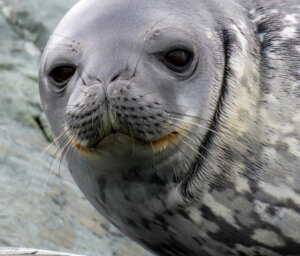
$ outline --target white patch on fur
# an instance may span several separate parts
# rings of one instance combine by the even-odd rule
[[[203,227],[203,228],[206,232],[213,233],[218,233],[220,230],[219,226],[213,222],[206,220],[201,227]]]
[[[272,247],[280,246],[284,246],[285,244],[285,242],[274,232],[270,230],[260,229],[260,228],[255,230],[253,235],[250,237],[254,240],[265,245]]]
[[[235,186],[236,190],[240,193],[248,192],[250,191],[250,187],[248,183],[248,180],[245,178],[237,175],[235,181]]]
[[[286,27],[286,29],[285,27],[283,31],[282,29],[281,36],[286,39],[287,38],[296,38],[296,27]]]
[[[265,124],[274,130],[278,131],[284,134],[286,134],[290,133],[294,131],[294,126],[290,124],[286,123],[279,122],[278,120],[273,120],[272,117],[273,117],[272,114],[274,114],[267,109],[263,107],[259,109],[262,120],[264,120]]]
[[[300,243],[300,215],[296,212],[294,210],[282,208],[284,209],[280,210],[278,216],[279,214],[280,218],[276,224],[279,225],[280,229],[281,229],[283,234],[288,237],[292,239],[294,241],[298,243]]]
[[[200,211],[196,211],[193,207],[189,212],[188,210],[188,214],[191,219],[192,219],[193,223],[197,224],[198,225],[202,224],[203,219],[202,215]]]
[[[292,24],[297,24],[298,22],[297,17],[296,19],[296,14],[287,14],[284,18],[284,20],[290,22]]]
[[[273,93],[269,93],[269,94],[264,95],[264,100],[268,101],[270,103],[280,104],[280,101],[275,97]]]
[[[280,201],[291,199],[293,201],[297,204],[300,205],[300,195],[295,192],[289,187],[283,186],[284,185],[277,186],[264,182],[259,182],[258,186],[266,193],[274,197]]]
[[[292,117],[291,121],[292,120],[293,122],[300,123],[300,116],[298,112],[296,112],[296,114]]]
[[[291,137],[288,137],[283,140],[286,144],[287,144],[289,148],[289,152],[299,158],[300,158],[300,149],[299,140],[295,138]]]
[[[281,124],[281,126],[280,124],[278,128],[283,134],[287,134],[293,132],[295,127],[293,125],[289,124]]]
[[[262,155],[267,161],[267,162],[271,163],[275,163],[277,158],[277,154],[275,149],[270,147],[264,147],[263,151],[263,155]]]
[[[216,201],[210,194],[206,193],[205,193],[203,197],[203,202],[214,214],[215,215],[222,218],[226,220],[226,222],[230,224],[239,229],[240,228],[237,224],[233,216],[233,212],[222,204]]]
[[[293,210],[284,208],[275,207],[276,209],[276,214],[274,215],[269,215],[266,211],[267,207],[271,205],[264,203],[257,200],[255,200],[255,210],[259,215],[261,220],[262,220],[276,227],[281,230],[281,233],[285,236],[291,238],[294,242],[299,243],[300,243],[300,215]]]

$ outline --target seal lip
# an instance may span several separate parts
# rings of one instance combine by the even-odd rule
[[[118,132],[112,133],[102,138],[96,143],[94,147],[90,148],[85,147],[79,143],[73,141],[73,145],[82,153],[87,154],[93,154],[97,153],[97,151],[105,146],[110,144],[118,140],[127,140],[139,145],[152,147],[153,152],[155,153],[160,152],[166,149],[170,143],[172,144],[177,142],[180,139],[181,135],[178,131],[174,131],[155,141],[148,142],[142,141],[127,134],[120,132]]]

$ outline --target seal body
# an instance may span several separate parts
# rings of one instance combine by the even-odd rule
[[[239,0],[183,1],[175,0],[155,1],[88,0],[80,2],[66,15],[52,35],[45,50],[41,63],[39,84],[42,102],[56,140],[77,184],[96,209],[127,235],[157,255],[221,255],[300,255],[300,37],[300,12],[298,0],[244,1]]]

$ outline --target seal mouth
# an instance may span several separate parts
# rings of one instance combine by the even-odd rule
[[[73,142],[74,146],[81,152],[85,154],[94,154],[98,151],[97,150],[105,146],[122,139],[125,140],[131,141],[132,143],[144,146],[148,146],[152,148],[153,152],[154,153],[161,152],[167,148],[171,143],[173,145],[180,140],[181,135],[178,131],[174,131],[159,139],[158,140],[146,142],[138,139],[125,133],[113,130],[110,134],[101,138],[90,148],[88,148],[76,142]]]

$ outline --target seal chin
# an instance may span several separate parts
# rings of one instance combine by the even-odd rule
[[[164,137],[157,140],[153,141],[146,142],[133,137],[126,134],[125,133],[117,132],[112,133],[104,137],[99,139],[97,143],[93,147],[89,148],[77,142],[73,142],[74,147],[78,149],[82,154],[89,155],[97,154],[98,151],[108,145],[114,143],[132,143],[143,146],[150,147],[152,148],[153,153],[157,153],[161,152],[166,149],[171,145],[177,144],[180,139],[182,135],[177,131],[174,131],[165,136]]]

